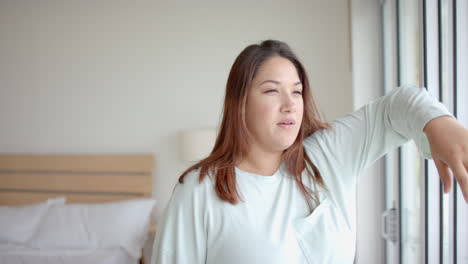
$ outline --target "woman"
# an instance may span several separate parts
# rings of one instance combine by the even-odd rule
[[[306,71],[286,43],[267,39],[259,45],[251,45],[244,49],[234,62],[227,82],[223,120],[214,148],[209,156],[188,169],[180,177],[158,228],[153,249],[153,263],[243,263],[353,263],[355,251],[355,190],[357,178],[363,170],[384,154],[413,138],[426,159],[431,157],[431,151],[447,192],[451,185],[450,166],[461,185],[464,196],[468,202],[468,131],[454,119],[444,106],[435,100],[423,88],[407,87],[399,88],[329,125],[320,120],[316,106],[313,100]]]

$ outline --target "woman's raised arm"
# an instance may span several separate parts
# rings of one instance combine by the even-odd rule
[[[339,181],[346,186],[354,185],[357,176],[375,161],[387,153],[410,140],[414,140],[422,156],[427,159],[432,159],[428,138],[422,129],[433,119],[442,116],[452,116],[445,106],[439,102],[423,88],[406,86],[396,88],[389,93],[370,102],[359,109],[331,123],[332,128],[316,132],[304,141],[305,151],[320,147],[326,160],[331,163],[342,171]],[[317,152],[310,151],[312,156]]]

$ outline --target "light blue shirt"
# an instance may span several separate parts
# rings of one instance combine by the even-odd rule
[[[319,170],[324,180],[327,190],[317,187],[304,172],[302,177],[304,184],[318,193],[321,203],[311,212],[303,196],[294,180],[288,173],[283,165],[271,176],[257,175],[235,168],[238,189],[244,202],[234,205],[220,200],[214,189],[214,180],[207,176],[202,183],[198,182],[198,171],[193,171],[187,175],[183,184],[177,184],[159,224],[153,248],[152,263],[165,263],[250,264],[267,263],[271,264],[354,263],[356,235],[355,230],[356,184],[358,176],[377,159],[413,138],[424,158],[431,158],[428,142],[422,128],[433,118],[444,115],[451,115],[445,107],[428,94],[425,89],[413,87],[403,87],[395,89],[390,93],[373,101],[354,112],[331,123],[332,128],[318,131],[304,140],[304,147],[309,157]]]

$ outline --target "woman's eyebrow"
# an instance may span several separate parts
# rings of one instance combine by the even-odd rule
[[[271,80],[266,80],[262,82],[259,86],[263,85],[265,83],[270,82],[276,84],[280,84],[280,83],[279,81]],[[300,80],[299,82],[294,83],[294,86],[302,84]]]

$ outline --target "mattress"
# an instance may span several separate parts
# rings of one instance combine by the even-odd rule
[[[43,250],[0,245],[0,263],[4,264],[81,264],[85,263],[102,264],[138,264],[139,261],[130,256],[122,249],[117,248],[113,249],[75,250]]]

